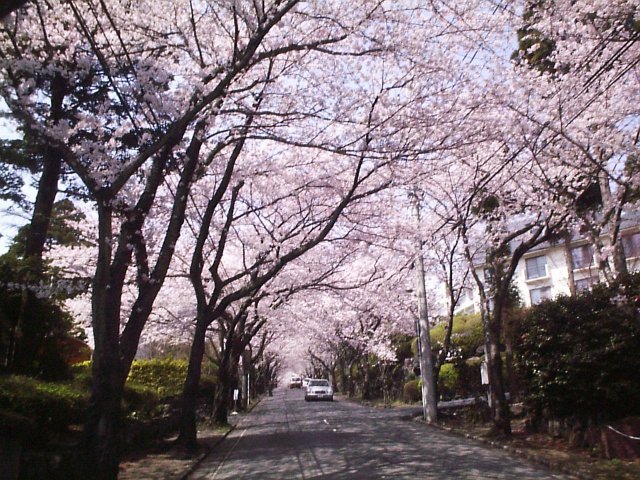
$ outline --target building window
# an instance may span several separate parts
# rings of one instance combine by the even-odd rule
[[[535,305],[547,299],[551,299],[551,287],[547,286],[548,287],[544,287],[532,289],[530,291],[531,305]]]
[[[622,236],[622,243],[624,252],[626,258],[640,257],[640,232],[636,233]]]
[[[484,279],[487,284],[492,285],[494,281],[493,270],[494,269],[488,268],[484,268]]]
[[[588,267],[593,265],[593,246],[588,244],[570,248],[571,254],[572,267],[574,270]]]
[[[591,290],[592,285],[598,282],[595,278],[587,277],[587,278],[576,280],[575,283],[576,292],[579,293]]]
[[[474,297],[474,292],[473,288],[469,287],[463,287],[462,291],[461,300],[473,301]]]
[[[548,276],[547,275],[546,262],[546,256],[542,255],[542,256],[535,257],[526,259],[526,273],[527,279],[534,279]]]

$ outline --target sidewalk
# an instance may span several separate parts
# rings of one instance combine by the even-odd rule
[[[199,451],[195,454],[189,455],[171,448],[176,437],[166,439],[161,446],[148,450],[125,456],[120,465],[119,480],[183,480],[199,463],[205,457],[233,430],[238,421],[240,415],[229,416],[230,427],[226,428],[207,427],[198,430],[198,437]]]

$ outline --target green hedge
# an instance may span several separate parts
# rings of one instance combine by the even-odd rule
[[[90,389],[91,383],[91,361],[83,361],[70,366],[70,371],[72,375],[73,379],[73,383],[77,385],[82,385]]]
[[[459,378],[459,374],[454,364],[446,363],[441,366],[438,379],[438,392],[442,398],[447,399],[454,398],[458,390]]]
[[[29,377],[19,376],[2,376],[0,380],[0,409],[24,416],[37,424],[40,428],[49,430],[58,431],[65,429],[68,425],[82,423],[89,400],[89,391],[85,389],[79,389],[75,385],[63,383],[42,382]]]
[[[163,359],[137,360],[133,362],[127,381],[128,386],[134,385],[140,387],[144,387],[155,390],[159,397],[177,396],[181,394],[185,379],[188,365],[187,360],[179,360],[171,358],[165,358]]]
[[[452,329],[450,357],[461,359],[466,359],[477,355],[477,349],[484,344],[484,335],[480,314],[473,314],[471,315],[459,315],[454,318]],[[431,342],[434,350],[438,350],[442,348],[444,342],[445,332],[445,323],[441,323],[431,328]]]
[[[640,412],[640,276],[636,275],[624,283],[607,288],[600,286],[593,291],[577,297],[560,297],[553,301],[547,301],[532,308],[520,327],[521,331],[516,346],[517,354],[517,368],[522,378],[527,402],[530,408],[539,418],[580,418],[586,421],[611,420]]]
[[[480,366],[482,362],[482,357],[472,357],[465,360],[457,360],[453,363],[447,363],[443,364],[440,370],[438,381],[438,389],[440,397],[445,400],[453,399],[458,396],[463,398],[480,396],[486,393],[486,388],[481,385]]]
[[[39,426],[35,433],[45,437],[50,431],[62,431],[70,425],[83,423],[90,399],[91,369],[91,362],[81,362],[71,368],[74,380],[66,382],[47,382],[24,376],[0,376],[0,422],[7,425],[27,426],[33,424]],[[187,368],[187,361],[167,358],[161,359],[134,361],[123,394],[123,408],[125,415],[131,418],[148,419],[164,414],[174,402],[175,398],[181,394]],[[212,399],[216,383],[212,378],[204,377],[201,383],[201,392]],[[11,419],[26,419],[17,422]]]
[[[175,359],[169,357],[162,359],[138,360],[133,362],[125,387],[124,396],[124,407],[129,416],[137,418],[147,418],[155,416],[165,411],[169,404],[182,394],[183,387],[186,376],[188,365],[186,360]],[[215,389],[215,378],[211,376],[202,376],[200,383],[200,394],[211,399],[213,398]]]

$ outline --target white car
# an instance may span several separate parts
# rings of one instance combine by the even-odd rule
[[[306,388],[305,399],[306,401],[315,400],[324,400],[333,401],[333,390],[328,380],[324,379],[310,379],[308,384]]]

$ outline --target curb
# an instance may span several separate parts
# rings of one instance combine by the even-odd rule
[[[237,425],[231,425],[228,431],[210,447],[207,447],[203,453],[199,455],[191,466],[183,473],[176,480],[187,480],[190,475],[197,469],[206,457],[212,453],[215,448],[216,448],[236,429]],[[247,414],[251,413],[256,406],[260,403],[261,399],[262,398],[258,398],[255,403],[251,405],[249,409],[246,413]]]
[[[186,480],[196,469],[209,454],[219,445],[224,441],[231,432],[235,430],[235,426],[231,425],[228,431],[210,447],[207,447],[204,452],[199,455],[191,466],[176,479],[178,480]]]

